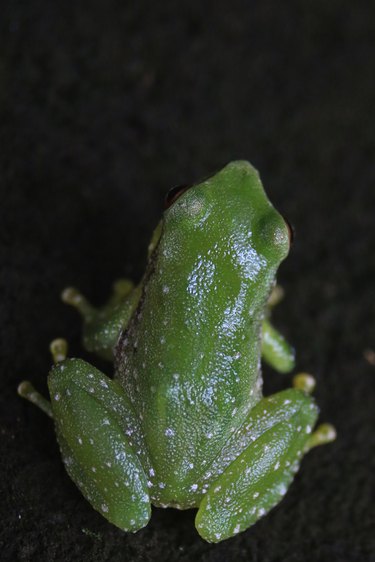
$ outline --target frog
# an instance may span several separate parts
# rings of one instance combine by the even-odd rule
[[[52,418],[66,471],[90,504],[110,522],[124,531],[136,532],[146,526],[151,516],[151,505],[163,508],[196,509],[195,527],[202,539],[216,544],[247,530],[281,501],[291,484],[305,453],[314,447],[335,440],[336,433],[332,424],[324,423],[316,427],[318,408],[312,394],[316,380],[309,373],[298,373],[293,379],[292,387],[263,397],[262,360],[280,373],[289,373],[295,366],[294,350],[271,322],[271,310],[282,299],[282,290],[276,283],[276,271],[289,252],[292,236],[291,228],[268,199],[258,172],[248,161],[233,161],[205,180],[170,190],[166,197],[164,213],[152,236],[145,274],[137,286],[125,278],[116,282],[107,305],[96,308],[75,288],[69,287],[62,292],[63,301],[75,307],[83,317],[83,345],[89,351],[114,363],[114,376],[110,377],[80,358],[67,358],[67,341],[59,337],[50,345],[54,363],[48,376],[49,401],[26,380],[19,385],[18,394],[34,403]]]

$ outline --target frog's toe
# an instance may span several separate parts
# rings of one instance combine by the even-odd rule
[[[61,300],[65,303],[76,308],[85,320],[89,320],[94,311],[92,306],[79,290],[74,287],[69,286],[64,289],[61,294]]]

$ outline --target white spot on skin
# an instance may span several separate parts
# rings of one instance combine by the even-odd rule
[[[253,495],[254,500],[255,499],[259,496],[259,492],[255,492]]]
[[[165,483],[161,482],[159,484],[159,488],[164,489],[165,487]]]
[[[233,530],[233,534],[238,534],[240,531],[240,525],[238,524]]]
[[[171,428],[167,428],[165,431],[165,435],[168,437],[174,436],[175,434],[174,430]]]
[[[264,514],[265,516],[266,510],[264,508],[260,508],[258,511],[258,514],[261,518]]]
[[[149,472],[150,476],[155,476],[155,472],[153,468],[150,468]]]
[[[106,418],[105,418],[102,423],[102,425],[110,425],[110,421]]]
[[[60,399],[60,394],[56,393],[54,397],[55,401],[59,401]]]
[[[77,439],[79,444],[82,445],[83,441],[82,441],[81,437],[78,437]]]
[[[108,461],[104,463],[107,465],[106,466],[110,468],[112,465],[112,463]]]
[[[290,399],[286,399],[285,401],[284,399],[284,405],[290,404],[291,402],[291,400]]]
[[[168,286],[164,285],[163,288],[163,292],[164,294],[168,294],[170,289],[169,288]]]
[[[308,425],[306,428],[306,433],[309,434],[310,434],[312,430],[311,426]]]
[[[215,536],[218,540],[219,539],[221,538],[221,534],[220,533],[216,533]]]
[[[97,469],[95,468],[97,467],[93,467],[91,468],[92,472],[94,472],[95,473]]]
[[[215,493],[219,492],[221,490],[221,486],[220,485],[216,487],[215,486],[214,491]]]
[[[106,513],[110,510],[109,509],[107,505],[106,504],[102,504],[101,507],[102,511]]]
[[[280,468],[280,463],[278,460],[274,466],[274,470],[278,470],[279,466]]]
[[[197,484],[193,484],[193,486],[192,484],[190,488],[192,492],[196,491],[198,489],[198,485]]]

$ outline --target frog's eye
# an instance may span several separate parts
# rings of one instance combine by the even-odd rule
[[[288,232],[289,242],[290,246],[293,244],[295,236],[295,230],[291,223],[284,217],[284,220],[286,224]]]
[[[191,186],[187,185],[179,185],[181,186],[177,186],[170,189],[167,194],[164,201],[164,208],[167,209]]]

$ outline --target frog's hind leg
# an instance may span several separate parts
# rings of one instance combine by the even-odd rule
[[[251,412],[244,424],[232,437],[223,450],[218,464],[223,463],[224,468],[219,466],[213,467],[219,475],[203,497],[196,519],[196,526],[200,535],[209,542],[219,542],[247,529],[279,502],[287,491],[304,453],[316,445],[332,441],[335,437],[335,430],[328,424],[321,426],[312,434],[312,430],[317,418],[318,411],[314,401],[307,393],[309,385],[303,391],[298,388],[289,389],[261,400]]]
[[[83,318],[83,342],[86,349],[93,352],[106,359],[113,360],[113,349],[116,343],[120,333],[126,326],[138,302],[140,294],[140,287],[134,287],[132,282],[126,279],[120,279],[113,285],[113,293],[107,304],[100,308],[94,308],[82,294],[76,289],[72,287],[66,288],[62,293],[62,301],[76,308],[80,313]]]
[[[282,288],[278,285],[276,285],[270,295],[267,305],[266,312],[266,316],[263,321],[262,328],[262,345],[261,349],[262,359],[272,367],[283,374],[289,372],[295,367],[295,354],[294,350],[279,331],[271,324],[270,317],[272,308],[278,304],[283,299],[284,293]]]
[[[134,415],[131,405],[117,382],[107,377],[89,364],[79,359],[64,359],[61,344],[64,340],[55,340],[51,346],[56,363],[49,374],[48,383],[51,403],[39,395],[28,382],[23,382],[19,387],[19,393],[41,408],[54,419],[56,431],[63,459],[67,472],[91,505],[112,523],[124,530],[134,532],[145,526],[150,519],[151,507],[145,470],[150,470],[147,455],[138,422]]]

